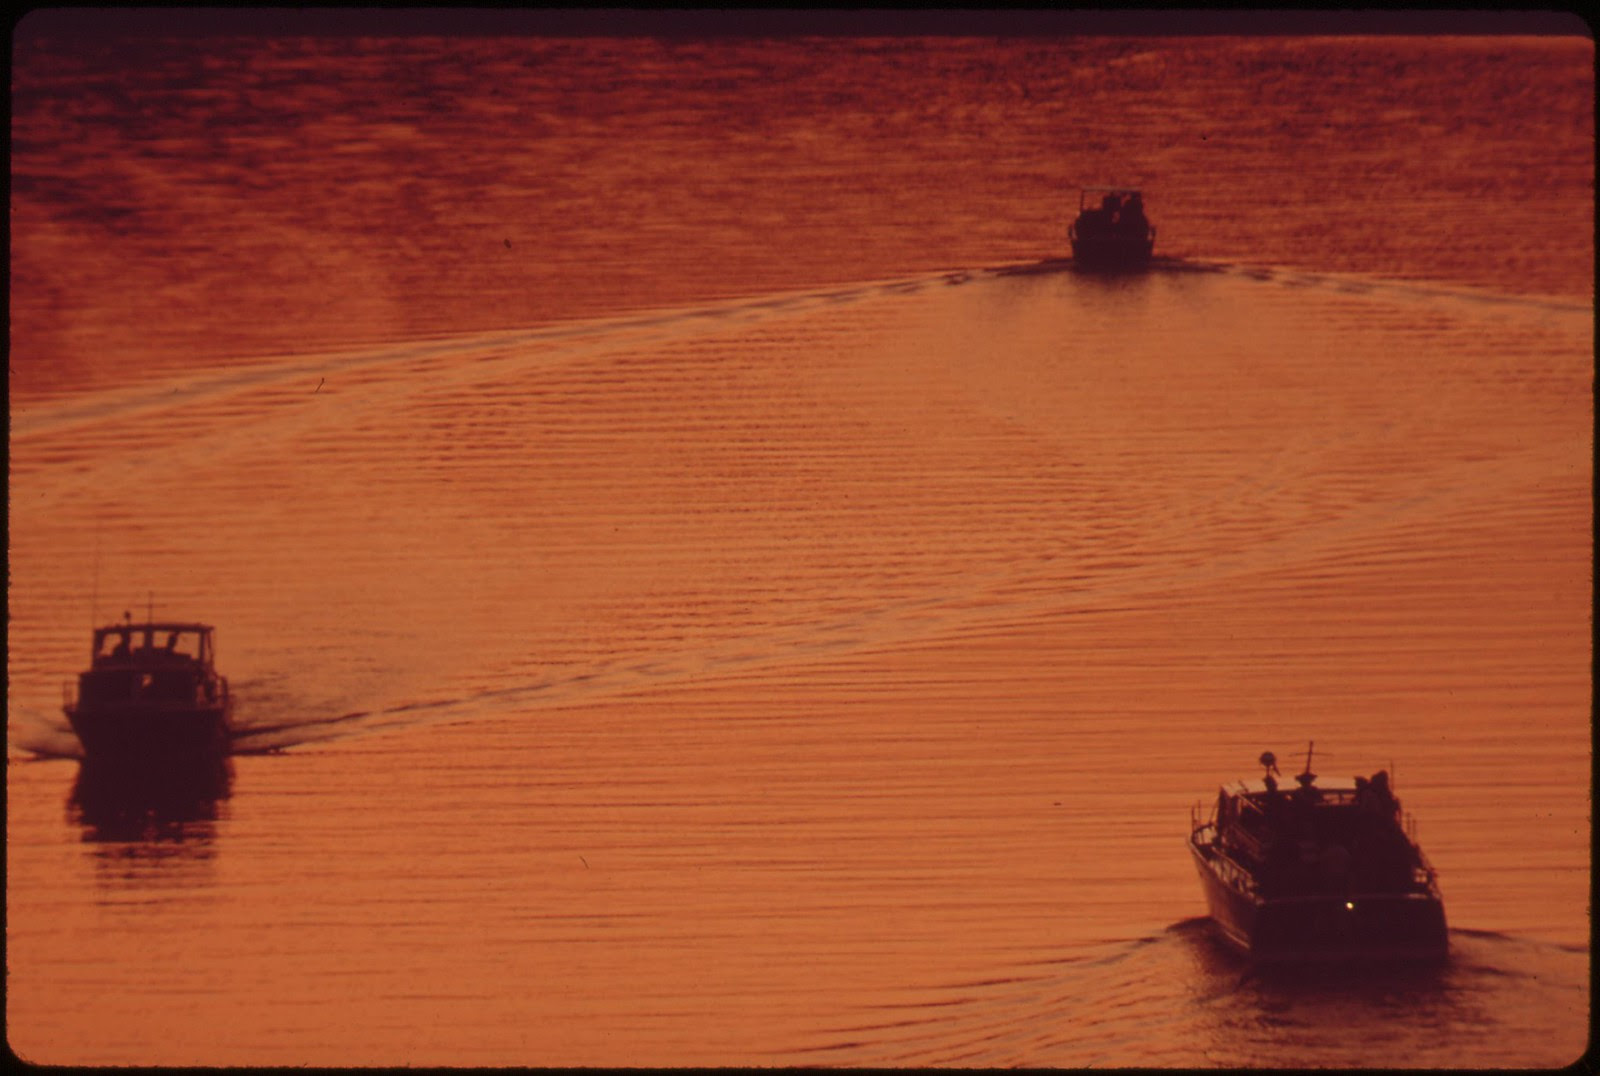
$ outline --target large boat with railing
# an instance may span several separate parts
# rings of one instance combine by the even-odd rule
[[[213,628],[199,623],[148,620],[139,624],[125,616],[124,622],[94,629],[90,668],[64,687],[64,713],[83,746],[86,758],[109,761],[218,756],[227,754],[231,739],[232,700],[226,679],[216,672]]]
[[[1127,270],[1144,268],[1150,263],[1157,229],[1145,216],[1142,191],[1128,187],[1089,187],[1081,190],[1078,216],[1069,227],[1069,237],[1074,261],[1079,267],[1095,270]]]
[[[1448,931],[1436,873],[1416,843],[1414,821],[1402,811],[1385,770],[1368,777],[1317,781],[1308,750],[1305,768],[1292,790],[1278,787],[1276,761],[1271,752],[1262,754],[1263,778],[1222,787],[1208,819],[1202,820],[1199,806],[1192,811],[1189,848],[1198,870],[1212,921],[1223,939],[1252,958],[1265,962],[1339,960],[1440,960],[1448,953]]]

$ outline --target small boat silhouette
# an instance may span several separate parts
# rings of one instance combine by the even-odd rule
[[[1081,190],[1078,216],[1068,230],[1074,260],[1080,267],[1099,270],[1129,270],[1147,267],[1151,259],[1157,228],[1145,217],[1141,190],[1129,187],[1089,187]]]
[[[226,679],[216,672],[213,628],[200,623],[150,620],[136,623],[125,613],[124,622],[94,629],[90,667],[65,687],[63,711],[83,746],[86,758],[106,761],[163,758],[203,758],[227,755],[231,739],[232,700]]]

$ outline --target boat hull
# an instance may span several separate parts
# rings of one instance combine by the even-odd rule
[[[1213,923],[1224,940],[1242,953],[1259,962],[1364,961],[1439,961],[1448,953],[1448,932],[1441,900],[1429,893],[1359,893],[1265,898],[1244,889],[1235,873],[1210,848],[1191,839],[1190,844]]]
[[[1154,238],[1119,237],[1089,238],[1074,236],[1071,241],[1073,259],[1080,267],[1101,270],[1134,270],[1148,267],[1153,253]]]
[[[107,760],[138,760],[154,758],[213,758],[227,755],[231,741],[230,707],[224,705],[200,706],[167,705],[80,706],[65,707],[66,717],[83,746],[86,757]]]

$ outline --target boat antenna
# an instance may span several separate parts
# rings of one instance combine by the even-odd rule
[[[1297,782],[1303,787],[1309,787],[1314,780],[1316,775],[1312,772],[1311,767],[1314,748],[1314,740],[1308,743],[1308,749],[1306,763],[1304,771],[1296,777]]]
[[[93,578],[91,598],[91,628],[98,622],[98,588],[100,575],[101,531],[98,518],[96,522],[93,561]]]

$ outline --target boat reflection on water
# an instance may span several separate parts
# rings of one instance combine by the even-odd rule
[[[98,842],[179,842],[209,836],[221,806],[231,795],[233,769],[230,757],[223,754],[196,764],[192,759],[181,766],[152,765],[148,760],[139,765],[89,758],[82,762],[68,802],[69,817],[84,828],[84,840]]]

